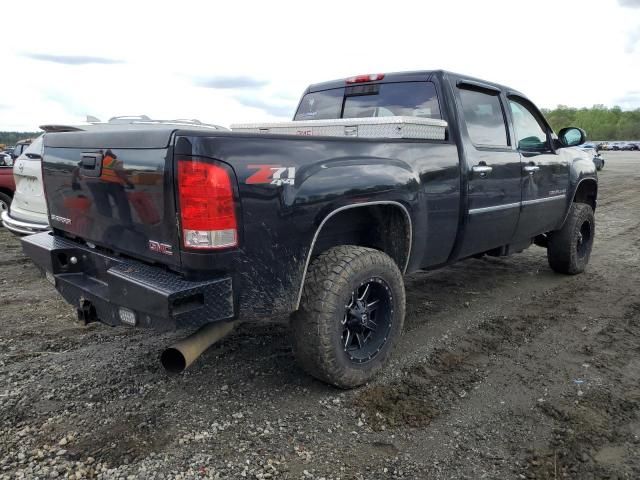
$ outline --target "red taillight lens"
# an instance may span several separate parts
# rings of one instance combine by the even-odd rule
[[[205,249],[214,249],[232,247],[238,245],[237,223],[233,190],[230,175],[226,169],[218,165],[201,161],[188,159],[178,160],[178,181],[181,216],[181,222],[184,246],[188,248]]]
[[[347,79],[346,82],[348,84],[359,83],[363,83],[382,80],[384,78],[384,74],[367,74],[363,75],[358,75]]]

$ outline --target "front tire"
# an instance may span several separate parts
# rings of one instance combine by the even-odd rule
[[[309,374],[325,382],[341,388],[354,388],[367,382],[386,364],[395,343],[402,331],[405,313],[405,293],[402,275],[394,261],[385,253],[369,248],[354,246],[337,246],[319,255],[310,265],[303,291],[300,308],[292,317],[295,353],[300,366]]]
[[[556,272],[565,274],[574,275],[584,271],[588,263],[593,245],[595,233],[595,221],[593,209],[590,205],[579,203],[573,203],[562,229],[549,233],[548,240],[547,256],[550,267]]]

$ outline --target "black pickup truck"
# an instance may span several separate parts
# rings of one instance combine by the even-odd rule
[[[551,269],[564,274],[581,273],[587,264],[594,239],[597,180],[594,163],[575,146],[585,142],[585,131],[568,127],[555,134],[538,109],[525,95],[507,87],[442,70],[363,76],[313,85],[302,96],[294,122],[387,115],[433,119],[446,126],[441,139],[401,138],[371,138],[208,131],[197,127],[128,125],[106,132],[77,132],[48,134],[45,139],[43,174],[52,231],[23,238],[23,248],[85,321],[101,321],[107,324],[170,329],[290,316],[296,355],[303,369],[322,380],[346,389],[364,383],[384,365],[403,326],[406,302],[402,276],[421,269],[433,269],[470,257],[514,254],[534,244],[546,248]]]

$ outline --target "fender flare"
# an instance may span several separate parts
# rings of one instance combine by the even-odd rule
[[[413,239],[413,229],[412,220],[409,212],[405,205],[397,201],[372,201],[368,202],[362,202],[343,206],[335,209],[326,215],[316,230],[314,235],[307,255],[297,298],[295,311],[299,309],[307,273],[314,247],[321,231],[325,224],[335,215],[345,210],[362,207],[381,205],[389,205],[399,207],[403,213],[407,221],[408,227],[408,240],[409,240],[405,264],[402,269],[402,273],[405,274],[408,266],[411,254]]]
[[[569,214],[571,207],[575,200],[576,195],[582,183],[588,181],[593,181],[596,185],[596,190],[598,187],[598,182],[597,178],[591,177],[585,177],[578,181],[578,182],[573,190],[571,197],[567,197],[569,201],[566,208],[566,211],[560,224],[559,228],[562,228]],[[597,198],[596,201],[597,204]]]

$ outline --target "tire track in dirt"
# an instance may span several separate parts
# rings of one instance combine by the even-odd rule
[[[625,192],[630,201],[617,205],[615,216],[604,207],[604,215],[620,222],[600,222],[607,234],[599,236],[588,273],[572,278],[558,276],[550,282],[545,278],[532,288],[535,293],[528,302],[500,304],[506,315],[491,316],[452,341],[450,348],[434,348],[423,363],[406,364],[392,381],[364,389],[352,400],[374,428],[400,432],[408,428],[415,429],[407,442],[395,442],[401,451],[416,457],[428,450],[431,465],[425,467],[424,478],[453,478],[486,475],[496,479],[514,476],[524,478],[606,478],[634,478],[638,476],[639,462],[631,453],[636,447],[638,407],[634,383],[629,389],[594,391],[592,403],[604,409],[606,418],[627,432],[622,443],[598,443],[597,421],[593,441],[589,428],[581,435],[563,440],[563,434],[574,435],[577,429],[565,426],[548,427],[559,418],[551,415],[565,399],[571,405],[577,392],[570,380],[561,384],[537,380],[549,372],[556,376],[592,363],[593,370],[613,368],[637,371],[637,365],[626,357],[619,361],[609,357],[591,363],[590,351],[603,349],[601,332],[594,341],[581,338],[590,330],[607,332],[622,318],[638,314],[640,283],[636,268],[639,222],[636,198],[633,190]],[[637,358],[639,352],[639,331],[628,326],[623,333],[629,341],[621,343],[616,328],[609,347],[616,352],[625,349]],[[536,445],[549,442],[550,447],[529,449],[513,447],[501,437],[516,438],[523,435],[534,435]],[[498,426],[505,415],[516,415],[520,420],[496,437],[482,422]],[[500,384],[522,389],[515,397],[494,388]],[[464,448],[464,429],[473,448],[476,462],[469,462],[469,448]],[[579,416],[566,418],[565,423],[589,422]],[[559,441],[567,443],[560,460],[556,446]],[[543,345],[542,352],[531,351],[532,345]],[[510,457],[520,459],[508,466],[504,460]],[[505,403],[512,406],[509,412],[498,406]],[[487,327],[496,334],[486,337]],[[511,374],[495,373],[495,367]],[[458,470],[449,466],[467,464]],[[547,290],[537,289],[546,283]],[[626,278],[623,285],[617,278]]]
[[[584,275],[566,278],[549,271],[543,249],[533,248],[515,257],[472,260],[439,271],[418,273],[407,278],[407,334],[400,340],[394,361],[372,385],[353,392],[339,392],[308,378],[294,365],[285,327],[247,325],[209,350],[186,375],[175,377],[164,375],[157,363],[157,351],[182,335],[75,325],[72,308],[65,304],[28,264],[12,261],[23,258],[17,242],[0,231],[7,248],[0,255],[4,277],[0,323],[0,361],[8,348],[26,355],[0,367],[0,450],[0,477],[27,474],[31,466],[66,469],[60,475],[77,472],[76,460],[93,454],[95,462],[84,468],[94,476],[102,467],[115,468],[103,477],[138,475],[142,467],[168,477],[194,469],[188,479],[219,472],[220,478],[252,477],[277,464],[277,478],[321,478],[365,479],[552,478],[617,478],[637,478],[637,453],[638,413],[635,400],[640,340],[633,318],[638,312],[640,281],[637,258],[640,191],[630,163],[619,167],[613,159],[601,177],[601,202],[597,212],[598,232],[591,265]],[[56,457],[62,436],[72,435],[64,456]],[[58,353],[29,355],[49,346]]]

